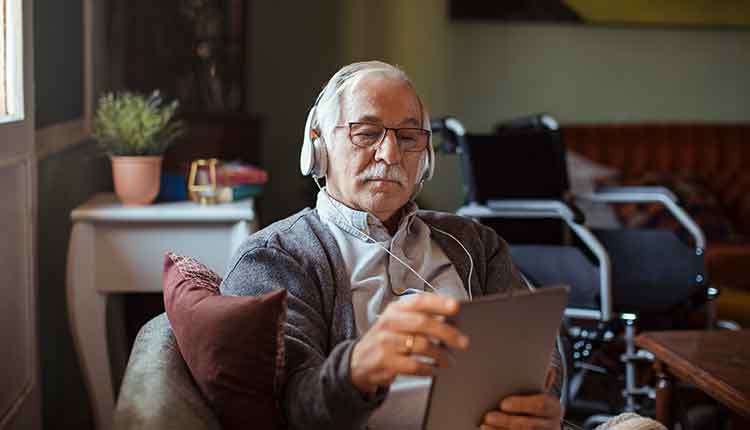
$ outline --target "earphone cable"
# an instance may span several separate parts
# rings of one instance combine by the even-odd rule
[[[329,194],[321,187],[317,178],[313,178],[316,184],[321,191],[324,192],[331,205],[346,222],[355,230],[364,236],[374,244],[378,246],[417,276],[421,280],[433,291],[437,293],[437,289],[433,287],[431,283],[430,283],[415,270],[410,266],[380,243],[364,232],[356,228],[350,220],[344,215],[333,201]],[[398,296],[402,295],[395,292],[391,286],[391,291]]]
[[[467,255],[470,263],[468,276],[467,281],[469,301],[473,300],[471,288],[471,279],[473,271],[474,263],[470,253],[466,248],[456,237],[449,233],[443,230],[432,225],[428,224],[431,228],[448,236],[458,243]]]

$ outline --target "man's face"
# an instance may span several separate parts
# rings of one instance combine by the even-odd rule
[[[329,168],[326,180],[329,193],[335,198],[351,208],[370,212],[384,223],[408,201],[421,174],[421,158],[425,156],[425,152],[401,152],[394,131],[387,131],[383,143],[373,149],[360,148],[350,143],[348,122],[364,122],[378,124],[391,128],[414,127],[423,127],[421,120],[422,113],[420,104],[414,91],[409,84],[399,79],[380,74],[372,74],[364,77],[346,90],[341,99],[341,111],[337,125],[347,126],[333,130],[333,138],[327,148],[329,152]]]

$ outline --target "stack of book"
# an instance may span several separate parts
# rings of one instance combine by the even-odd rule
[[[264,186],[268,179],[268,174],[264,170],[252,165],[238,162],[224,162],[216,169],[217,195],[217,200],[219,203],[230,202],[257,196],[261,194]]]

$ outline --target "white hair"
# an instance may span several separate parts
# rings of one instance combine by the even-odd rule
[[[324,137],[326,141],[332,142],[331,133],[338,122],[341,111],[341,97],[345,90],[355,84],[364,77],[374,73],[378,73],[399,79],[414,87],[404,71],[397,67],[381,61],[366,61],[353,63],[345,66],[338,70],[329,80],[319,95],[316,104],[316,110],[310,125],[311,129],[317,129]],[[421,115],[425,117],[425,110],[421,100],[415,91],[416,96],[422,110]],[[421,127],[430,128],[428,124]],[[310,129],[304,132],[309,133]]]

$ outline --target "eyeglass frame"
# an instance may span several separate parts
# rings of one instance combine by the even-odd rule
[[[363,149],[379,149],[382,145],[389,130],[393,130],[399,150],[403,152],[409,152],[414,153],[424,151],[429,145],[429,140],[432,134],[430,130],[417,127],[403,127],[399,128],[385,127],[384,125],[376,123],[360,121],[355,121],[353,122],[349,122],[344,125],[338,125],[334,127],[334,129],[345,128],[349,128],[349,132],[348,134],[349,140],[353,146]],[[383,129],[382,135],[380,138],[379,142],[366,146],[357,145],[352,138],[352,127],[356,125],[363,125],[378,126]],[[423,133],[426,137],[426,143],[424,147],[417,150],[406,150],[399,142],[398,135],[400,130],[411,130]]]

